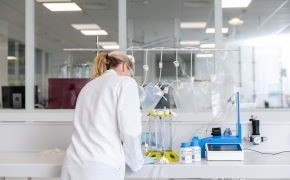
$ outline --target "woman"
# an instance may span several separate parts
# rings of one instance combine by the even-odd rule
[[[141,144],[139,138],[141,131],[141,122],[140,105],[137,85],[135,81],[132,77],[133,73],[132,69],[133,65],[128,56],[121,52],[117,51],[107,53],[100,53],[94,60],[94,79],[85,85],[79,94],[76,105],[73,124],[74,130],[72,137],[72,141],[67,151],[62,171],[61,180],[120,180],[124,179],[125,173],[125,162],[134,171],[139,170],[142,166],[144,161],[141,149]]]

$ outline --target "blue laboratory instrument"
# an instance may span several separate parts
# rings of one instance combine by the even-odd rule
[[[237,115],[236,113],[237,119],[237,132],[236,136],[226,136],[222,135],[218,136],[207,137],[199,140],[199,144],[201,148],[201,157],[204,158],[206,157],[206,148],[207,144],[242,144],[242,128],[240,120],[240,111],[239,92],[236,92],[235,96]]]

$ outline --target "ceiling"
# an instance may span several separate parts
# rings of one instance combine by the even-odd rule
[[[181,21],[206,21],[211,28],[214,24],[213,0],[127,0],[128,29],[129,45],[140,46],[174,46],[177,35],[182,40],[199,40],[203,42],[209,42],[213,41],[214,35],[204,34],[204,29],[194,30],[183,30],[174,28],[174,23]],[[73,23],[96,23],[108,32],[110,35],[100,37],[100,41],[118,41],[118,0],[73,0],[84,10],[80,12],[52,12],[48,10],[40,3],[36,2],[36,45],[41,48],[52,50],[67,48],[96,48],[96,37],[92,36],[85,36],[70,26]],[[276,33],[290,33],[290,2],[287,0],[253,0],[248,8],[244,9],[223,9],[224,25],[230,28],[229,34],[225,35],[225,39],[238,39]],[[0,0],[1,4],[0,9],[0,19],[8,22],[9,37],[18,40],[24,41],[24,26],[25,4],[23,0]],[[229,26],[228,20],[234,17],[239,17],[245,22],[242,26],[236,27]]]

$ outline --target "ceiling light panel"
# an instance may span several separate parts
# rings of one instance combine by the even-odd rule
[[[71,0],[35,0],[38,2],[43,3],[56,2],[71,2]]]
[[[80,11],[82,10],[77,4],[72,2],[67,2],[69,3],[43,3],[44,6],[51,11],[61,12],[62,11]]]
[[[77,30],[97,30],[101,29],[100,26],[99,26],[96,24],[71,24],[71,26]]]
[[[7,56],[7,60],[17,60],[17,57],[15,56]]]
[[[222,0],[222,8],[245,8],[249,6],[252,0]]]
[[[180,45],[190,45],[194,46],[195,45],[199,45],[200,43],[200,41],[196,41],[184,40],[185,41],[180,41]]]
[[[215,33],[215,28],[207,28],[206,31],[207,34],[211,34]],[[229,29],[227,28],[222,28],[222,33],[224,34],[228,33]]]
[[[102,45],[102,48],[105,49],[119,49],[119,45]]]
[[[200,48],[210,49],[211,48],[215,48],[215,44],[202,44],[201,43]]]
[[[103,42],[99,42],[99,45],[103,46],[108,45],[118,45],[118,43],[113,41],[101,41]]]
[[[81,30],[81,33],[87,36],[93,36],[104,35],[108,35],[108,33],[104,30]]]
[[[196,57],[199,58],[212,58],[213,56],[213,54],[196,54]]]
[[[206,22],[181,22],[180,24],[180,28],[185,29],[204,29],[206,26],[207,25]]]

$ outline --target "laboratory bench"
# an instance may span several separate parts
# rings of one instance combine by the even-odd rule
[[[182,164],[178,163],[174,164],[158,164],[146,165],[139,171],[134,173],[127,170],[126,173],[126,178],[131,179],[146,178],[150,179],[167,178],[176,178],[180,179],[185,178],[234,178],[279,179],[290,179],[290,153],[286,153],[273,156],[271,155],[264,155],[253,152],[245,152],[245,161],[208,161],[204,160],[190,164]],[[49,153],[27,152],[2,152],[0,155],[0,177],[24,177],[31,179],[38,177],[48,178],[51,177],[59,177],[64,154],[62,153]]]

